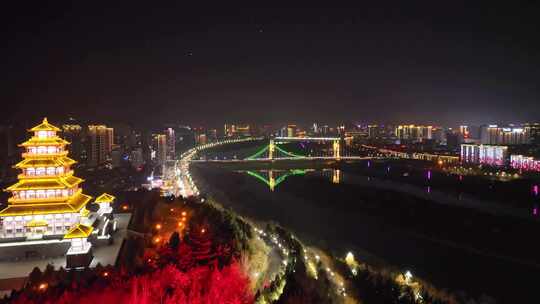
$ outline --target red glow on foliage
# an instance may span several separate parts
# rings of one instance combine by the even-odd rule
[[[173,265],[169,265],[152,273],[133,277],[128,280],[119,280],[105,287],[91,286],[83,290],[69,291],[64,292],[59,298],[51,299],[40,299],[39,303],[55,303],[60,304],[77,303],[84,304],[107,303],[143,304],[158,303],[180,304],[189,303],[229,303],[236,304],[253,303],[253,296],[249,290],[249,280],[242,272],[238,264],[234,263],[220,270],[215,267],[201,266],[193,268],[186,272],[181,271]],[[17,299],[14,303],[37,303],[23,296]]]

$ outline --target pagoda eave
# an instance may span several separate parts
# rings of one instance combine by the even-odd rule
[[[53,203],[53,202],[30,204],[14,204],[7,207],[0,211],[0,217],[13,216],[22,216],[29,215],[50,214],[75,213],[79,213],[84,206],[92,199],[92,197],[81,193],[75,195],[68,201]]]

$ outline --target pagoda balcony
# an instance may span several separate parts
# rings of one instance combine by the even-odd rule
[[[30,179],[49,178],[56,178],[63,177],[74,174],[74,172],[73,170],[69,170],[62,173],[55,174],[49,175],[44,174],[42,175],[34,175],[20,174],[17,176],[19,180],[24,179]]]
[[[8,203],[17,204],[44,204],[54,202],[62,202],[67,200],[71,198],[73,195],[69,196],[61,196],[41,198],[35,198],[29,199],[25,198],[23,199],[19,198],[11,197],[8,199]]]
[[[22,155],[23,158],[46,158],[59,157],[63,157],[67,156],[69,152],[66,150],[64,151],[53,153],[37,153],[23,152]]]

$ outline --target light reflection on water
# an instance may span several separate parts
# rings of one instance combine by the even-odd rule
[[[314,177],[321,177],[334,184],[342,184],[344,178],[342,170],[338,169],[310,169],[312,168],[307,169],[276,169],[254,170],[237,170],[236,172],[244,173],[254,178],[267,186],[270,191],[274,191],[281,184],[287,180],[290,176],[303,176],[308,175]],[[431,182],[434,177],[431,170],[426,170],[424,177],[428,184],[421,186],[424,193],[431,194],[436,194],[437,189],[432,186]],[[530,208],[529,214],[535,217],[540,217],[540,209],[538,202],[534,202]],[[531,187],[532,197],[539,198],[539,185],[532,185]],[[463,198],[463,193],[459,192],[456,199],[460,202]],[[458,187],[463,180],[463,175],[458,175]],[[384,172],[389,173],[391,168],[389,165],[383,168]],[[372,177],[366,176],[368,182],[372,181]],[[408,177],[410,173],[404,173],[402,177]],[[366,166],[371,167],[369,160]]]
[[[341,183],[342,179],[342,174],[341,170],[337,169],[321,169],[317,170],[313,169],[293,169],[281,170],[271,169],[269,170],[245,170],[237,171],[251,176],[267,186],[272,191],[273,191],[290,176],[304,175],[308,174],[312,176],[320,176],[326,178],[331,182],[335,184]]]

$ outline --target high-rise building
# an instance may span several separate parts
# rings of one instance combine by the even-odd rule
[[[414,125],[400,125],[396,127],[395,132],[396,138],[400,140],[419,142],[432,139],[432,126]]]
[[[212,142],[218,141],[217,140],[218,138],[217,129],[208,129],[206,133],[207,137],[207,141]]]
[[[495,166],[502,166],[506,164],[508,153],[508,147],[506,146],[485,145],[467,144],[461,144],[461,160],[463,163],[484,164]]]
[[[468,126],[464,125],[461,125],[459,128],[459,132],[464,139],[465,139],[469,138],[470,134],[470,130]]]
[[[462,143],[460,134],[458,132],[454,132],[452,129],[446,131],[444,137],[445,135],[446,141],[446,145],[449,150],[458,150],[460,146],[458,146]]]
[[[530,144],[531,143],[536,144],[540,144],[540,123],[528,123],[524,125],[524,128],[525,132],[528,136]]]
[[[195,137],[197,145],[203,145],[207,143],[208,141],[207,135],[204,133],[198,133],[200,134],[196,134]]]
[[[296,137],[297,133],[297,126],[293,124],[289,124],[287,127],[287,137]]]
[[[176,158],[175,153],[175,134],[174,129],[170,128],[165,129],[166,143],[166,159],[169,160],[173,160]]]
[[[319,128],[317,123],[313,123],[311,130],[313,133],[314,134],[319,134],[320,129]]]
[[[143,149],[139,147],[132,150],[130,156],[129,155],[129,160],[131,164],[134,168],[139,168],[144,165],[145,161],[144,160],[143,153]]]
[[[433,127],[432,132],[432,137],[435,142],[439,144],[443,144],[446,145],[447,143],[447,139],[445,129],[442,127]]]
[[[34,135],[19,146],[24,147],[23,160],[16,164],[16,168],[22,170],[17,183],[7,188],[12,195],[8,200],[8,206],[0,211],[0,240],[21,238],[30,239],[42,239],[46,236],[63,235],[68,234],[72,228],[91,228],[80,223],[88,217],[89,212],[85,207],[92,197],[83,194],[80,185],[83,180],[74,176],[71,166],[77,162],[69,157],[65,146],[69,143],[57,135],[60,129],[48,123],[46,117],[42,123],[29,130]]]
[[[480,141],[482,144],[499,145],[514,145],[529,144],[529,137],[527,132],[525,128],[512,126],[506,127],[501,127],[497,125],[485,125],[481,127],[480,134]]]
[[[371,139],[375,139],[379,138],[380,134],[380,127],[377,125],[369,125],[367,126],[368,132],[368,138]]]
[[[85,153],[82,127],[77,124],[62,124],[63,136],[69,143],[70,141],[71,150],[71,154],[74,159],[80,162],[86,161],[86,153]]]
[[[319,127],[320,134],[325,135],[329,134],[330,132],[330,127],[327,125],[323,125]]]
[[[225,124],[224,127],[224,137],[233,137],[234,135],[236,130],[236,126],[233,124]]]
[[[110,128],[104,125],[88,125],[88,145],[89,149],[88,154],[88,164],[91,166],[98,166],[106,163],[112,151],[113,147],[113,143],[114,133],[113,128]]]
[[[154,143],[153,143],[155,154],[155,159],[157,164],[162,165],[164,164],[167,159],[167,139],[165,134],[158,134],[154,135]]]

